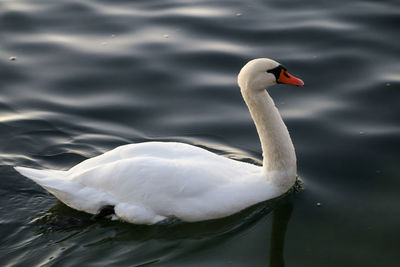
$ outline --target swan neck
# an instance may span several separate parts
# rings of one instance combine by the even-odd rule
[[[263,155],[263,169],[267,176],[276,172],[288,174],[286,179],[293,179],[293,181],[276,181],[280,184],[290,183],[292,186],[296,176],[296,160],[295,151],[287,128],[282,119],[278,110],[275,106],[274,102],[266,90],[246,90],[241,88],[242,95],[249,109],[251,115],[256,127],[261,143]]]

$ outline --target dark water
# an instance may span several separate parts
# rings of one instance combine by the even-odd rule
[[[288,266],[399,266],[400,218],[400,168],[399,164],[400,134],[399,116],[400,82],[400,6],[398,1],[276,1],[183,1],[179,0],[115,1],[48,1],[6,0],[0,2],[0,193],[0,266],[11,266],[263,266]],[[277,86],[270,91],[290,131],[297,153],[299,174],[304,182],[304,190],[278,202],[274,207],[253,209],[224,220],[193,224],[174,224],[151,227],[104,221],[92,224],[80,224],[89,216],[68,208],[31,181],[20,176],[11,167],[15,165],[48,168],[66,169],[81,161],[123,144],[154,140],[176,140],[206,147],[221,154],[240,159],[262,157],[258,137],[236,84],[236,75],[245,62],[256,57],[271,57],[284,64],[291,72],[305,81],[306,87]]]

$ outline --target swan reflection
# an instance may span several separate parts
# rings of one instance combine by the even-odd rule
[[[269,267],[285,267],[284,258],[284,244],[287,227],[292,213],[293,207],[293,203],[291,199],[287,200],[282,200],[283,203],[273,211],[271,236],[270,243],[270,250]]]

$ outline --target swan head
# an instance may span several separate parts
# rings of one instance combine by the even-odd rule
[[[265,58],[259,58],[250,61],[242,68],[238,76],[238,83],[241,90],[249,91],[260,91],[265,89],[278,83],[282,83],[287,84],[298,86],[302,86],[305,84],[302,80],[295,77],[289,74],[286,68],[279,63],[271,59]]]

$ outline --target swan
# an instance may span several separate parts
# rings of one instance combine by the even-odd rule
[[[263,153],[263,165],[259,166],[227,158],[195,146],[176,142],[147,142],[120,146],[101,155],[88,159],[65,171],[47,169],[41,170],[24,167],[14,167],[16,171],[37,183],[69,207],[92,214],[101,214],[135,224],[154,224],[169,218],[176,218],[188,222],[216,219],[231,215],[260,202],[280,196],[290,189],[296,180],[296,155],[289,133],[272,99],[266,90],[270,86],[280,83],[303,86],[303,81],[289,74],[286,68],[274,60],[263,58],[259,58],[250,61],[242,68],[238,76],[238,83],[244,100],[247,105],[259,136]]]

